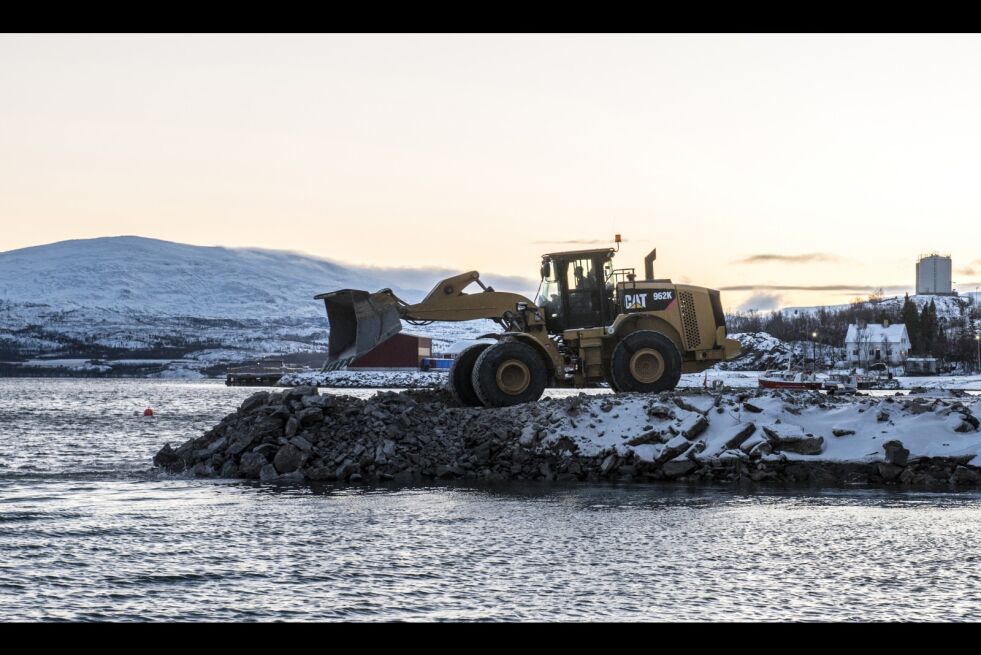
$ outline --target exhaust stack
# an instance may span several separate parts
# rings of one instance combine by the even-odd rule
[[[653,263],[656,258],[656,247],[651,252],[646,255],[644,259],[645,273],[645,280],[654,280]]]

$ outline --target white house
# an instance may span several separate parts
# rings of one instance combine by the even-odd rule
[[[845,338],[845,347],[849,366],[864,367],[880,362],[890,366],[901,366],[908,356],[911,347],[908,333],[904,324],[887,324],[850,325]]]

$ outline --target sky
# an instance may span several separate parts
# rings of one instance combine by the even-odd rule
[[[68,239],[127,234],[195,244],[294,250],[346,263],[410,267],[437,266],[536,278],[543,252],[604,246],[619,232],[625,240],[614,263],[642,270],[644,254],[657,247],[656,276],[721,289],[728,310],[849,302],[879,286],[890,296],[913,288],[916,257],[934,251],[952,255],[957,289],[974,292],[981,276],[981,36],[962,35],[2,35],[0,50],[0,251]]]

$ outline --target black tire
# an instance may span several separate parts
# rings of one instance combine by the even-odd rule
[[[540,398],[547,384],[548,372],[545,362],[533,347],[518,341],[503,341],[493,345],[480,354],[473,369],[472,378],[472,385],[482,403],[489,407],[501,407],[536,401]]]
[[[482,343],[466,347],[454,360],[449,371],[448,380],[448,387],[451,394],[460,405],[465,406],[477,407],[483,404],[473,388],[472,375],[475,363],[482,352],[494,344]]]
[[[650,330],[639,330],[629,334],[615,346],[611,362],[611,376],[617,392],[643,392],[647,393],[671,390],[677,386],[681,373],[681,355],[674,343],[662,333]]]
[[[613,378],[611,370],[606,370],[604,373],[604,380],[608,385],[611,390],[615,393],[621,392]]]

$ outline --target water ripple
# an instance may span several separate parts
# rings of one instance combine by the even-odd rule
[[[768,489],[754,493],[696,486],[454,485],[398,487],[267,486],[252,482],[201,480],[149,470],[150,457],[167,441],[176,444],[200,433],[232,409],[251,391],[215,384],[130,380],[0,380],[0,614],[7,620],[87,621],[492,620],[980,620],[981,494],[896,492],[860,489],[813,491]],[[148,405],[158,416],[148,420],[131,415]]]

